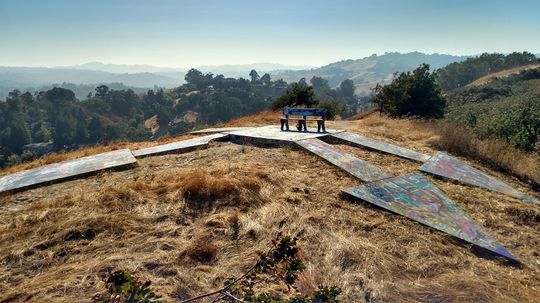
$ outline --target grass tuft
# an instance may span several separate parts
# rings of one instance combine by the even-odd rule
[[[185,255],[192,260],[205,264],[211,263],[217,259],[218,247],[214,245],[209,237],[201,237],[192,242],[188,249],[185,251]]]

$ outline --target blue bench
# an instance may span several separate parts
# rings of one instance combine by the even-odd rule
[[[325,121],[327,110],[320,108],[284,108],[283,113],[284,117],[281,118],[281,130],[289,131],[289,120],[297,121],[297,127],[298,131],[307,131],[307,121],[317,121],[317,132],[326,132],[325,127]],[[317,118],[307,118],[309,117],[319,117]]]

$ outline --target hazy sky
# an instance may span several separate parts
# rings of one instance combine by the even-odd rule
[[[146,64],[174,67],[186,67],[215,64],[234,64],[268,62],[296,65],[321,65],[344,59],[355,59],[388,51],[408,52],[413,51],[447,53],[459,55],[485,52],[540,51],[540,1],[459,0],[343,1],[338,0],[318,1],[271,0],[262,1],[146,0],[91,0],[0,0],[0,66],[52,66],[77,64],[93,61],[123,64]]]

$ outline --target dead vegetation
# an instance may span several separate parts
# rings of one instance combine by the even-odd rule
[[[535,187],[540,188],[540,155],[537,153],[526,153],[519,150],[500,140],[490,139],[481,140],[470,130],[455,124],[444,124],[438,125],[437,130],[440,138],[434,143],[441,148],[452,153],[464,156],[482,161],[498,169],[515,175],[526,181],[532,183]]]
[[[260,126],[277,124],[281,116],[281,111],[266,110],[249,116],[237,118],[225,123],[222,125],[218,125],[215,127],[235,127],[240,126],[238,127],[251,126]]]
[[[479,162],[501,172],[515,176],[521,180],[532,185],[536,189],[540,188],[540,156],[536,153],[526,153],[515,148],[506,143],[499,140],[489,139],[481,140],[469,129],[455,124],[424,121],[409,119],[391,119],[373,112],[361,120],[353,121],[334,121],[335,127],[344,129],[408,148],[431,155],[437,150],[442,150],[458,156],[462,156]]]
[[[140,159],[138,167],[128,171],[106,172],[81,180],[74,180],[0,197],[1,206],[20,205],[15,210],[5,206],[0,212],[0,302],[60,302],[87,301],[100,289],[103,278],[110,270],[119,269],[131,272],[142,280],[151,280],[153,288],[168,301],[181,300],[222,287],[227,279],[244,273],[257,259],[257,253],[266,250],[279,232],[296,237],[306,267],[296,282],[300,292],[311,293],[321,285],[336,285],[344,291],[340,298],[345,302],[535,302],[540,295],[540,221],[540,207],[482,189],[428,177],[491,235],[521,260],[522,266],[511,266],[504,261],[478,251],[452,237],[362,202],[345,199],[340,189],[360,184],[358,180],[308,153],[290,148],[268,149],[224,143],[213,143],[211,148],[178,155],[168,155]],[[329,127],[345,129],[430,154],[434,152],[432,142],[440,136],[425,122],[387,119],[374,114],[361,121],[332,122]],[[419,164],[393,156],[344,145],[337,146],[394,174],[417,171]],[[475,166],[528,193],[537,196],[527,185],[502,173],[473,162]],[[277,298],[286,291],[281,287],[274,286],[266,290]]]

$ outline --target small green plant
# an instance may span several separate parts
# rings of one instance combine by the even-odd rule
[[[93,303],[150,303],[163,302],[160,296],[156,295],[150,287],[151,281],[140,282],[136,277],[125,271],[117,270],[113,272],[109,272],[108,276],[105,282],[107,290],[105,293],[98,294],[93,297],[91,301]]]
[[[338,287],[329,287],[320,286],[318,291],[309,296],[303,296],[299,295],[294,286],[299,274],[306,268],[299,255],[296,239],[289,236],[284,236],[280,233],[272,242],[273,248],[265,253],[260,253],[258,262],[240,277],[228,279],[224,284],[223,288],[216,291],[198,296],[181,302],[182,303],[192,302],[206,297],[215,296],[214,302],[227,302],[231,301],[261,303],[341,303],[337,298],[342,292]],[[272,284],[285,284],[288,289],[290,299],[286,300],[278,300],[269,294],[259,290]]]
[[[342,302],[336,298],[342,293],[340,289],[336,287],[331,287],[329,288],[325,286],[320,286],[318,291],[317,291],[310,297],[296,297],[288,301],[288,303],[340,303]]]

